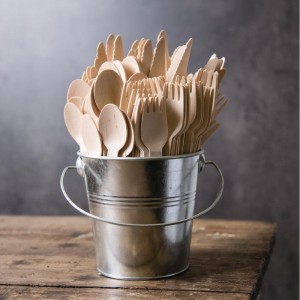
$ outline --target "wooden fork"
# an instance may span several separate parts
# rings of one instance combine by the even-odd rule
[[[157,157],[162,156],[162,150],[168,139],[168,127],[166,116],[166,104],[164,98],[159,101],[158,97],[149,97],[144,99],[144,104],[142,112],[141,127],[141,140],[143,144],[147,147],[149,151],[148,153],[149,157]]]
[[[174,139],[183,127],[184,117],[184,104],[183,89],[180,90],[176,88],[174,83],[165,83],[164,87],[163,96],[165,98],[166,104],[167,121],[168,127],[168,141],[163,149],[164,155],[173,155],[174,149],[173,144],[174,146]]]

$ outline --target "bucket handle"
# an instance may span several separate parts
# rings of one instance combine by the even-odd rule
[[[212,161],[204,161],[205,165],[213,165],[217,171],[221,179],[221,186],[216,198],[210,206],[200,212],[196,214],[191,217],[187,218],[177,221],[167,223],[145,224],[137,224],[121,223],[103,219],[103,218],[94,215],[82,209],[73,202],[69,197],[65,190],[64,185],[64,179],[65,175],[68,170],[76,170],[79,168],[76,166],[67,166],[62,172],[60,180],[60,186],[63,194],[67,201],[77,210],[81,213],[95,220],[104,222],[109,224],[122,226],[143,227],[147,227],[152,226],[150,227],[169,226],[174,225],[190,221],[204,214],[214,208],[219,201],[222,195],[224,187],[224,180],[223,175],[220,169],[216,163]]]

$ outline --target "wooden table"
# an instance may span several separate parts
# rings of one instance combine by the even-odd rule
[[[40,217],[18,216],[0,216],[0,299],[154,299],[226,299],[230,300],[241,299],[255,299],[259,291],[264,273],[266,269],[274,242],[275,224],[260,222],[213,220],[194,220],[190,265],[189,271],[170,279],[143,281],[125,281],[109,279],[96,274],[95,257],[91,226],[91,221],[83,217]]]

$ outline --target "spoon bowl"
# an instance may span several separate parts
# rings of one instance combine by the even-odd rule
[[[107,156],[111,156],[116,157],[118,156],[119,152],[125,145],[127,141],[128,133],[127,125],[126,120],[122,112],[116,105],[109,103],[104,106],[99,116],[99,131],[102,137],[105,146],[107,150]]]

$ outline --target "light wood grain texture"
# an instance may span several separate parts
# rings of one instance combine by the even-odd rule
[[[248,295],[244,294],[234,294],[232,293],[224,294],[205,292],[183,291],[173,291],[151,290],[145,290],[141,291],[137,290],[113,289],[83,288],[64,288],[42,287],[38,288],[28,287],[22,287],[0,286],[0,299],[10,300],[17,299],[30,299],[34,300],[47,299],[70,299],[79,300],[94,299],[117,300],[127,299],[140,300],[148,299],[159,300],[177,300],[181,299],[192,300],[198,299],[199,300],[244,300],[248,299]]]
[[[0,216],[0,299],[18,299],[18,295],[22,292],[23,299],[31,298],[35,299],[44,298],[49,299],[57,295],[65,296],[69,299],[95,299],[96,295],[100,299],[122,299],[127,297],[134,299],[255,299],[257,295],[270,255],[274,241],[275,225],[270,223],[258,222],[211,220],[194,220],[190,263],[190,267],[188,271],[178,276],[167,279],[146,281],[126,281],[109,279],[96,274],[95,256],[93,242],[91,221],[82,217],[52,217]]]

